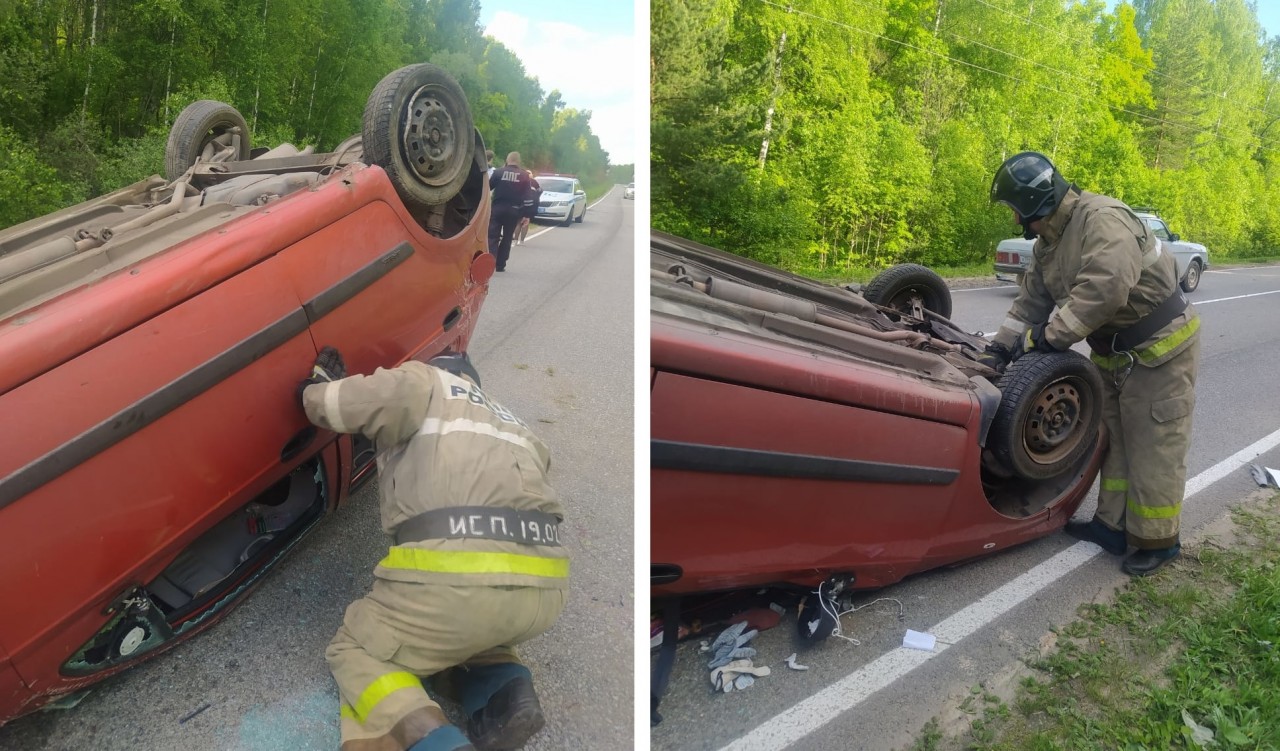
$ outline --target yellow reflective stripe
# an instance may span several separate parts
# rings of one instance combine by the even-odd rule
[[[343,702],[340,706],[340,716],[344,718],[348,718],[359,721],[356,716],[355,711],[351,706]]]
[[[1094,352],[1090,353],[1090,359],[1101,368],[1107,370],[1116,370],[1122,367],[1128,363],[1128,358],[1121,355],[1104,355]]]
[[[364,690],[352,711],[352,717],[362,724],[376,705],[392,693],[401,689],[415,687],[421,689],[422,685],[419,678],[408,672],[399,671],[385,674],[375,680]]]
[[[1180,513],[1181,503],[1170,506],[1146,506],[1137,504],[1132,498],[1127,498],[1127,508],[1128,512],[1147,519],[1167,519],[1177,517]]]
[[[1102,478],[1101,490],[1108,492],[1117,491],[1122,492],[1128,490],[1128,483],[1126,478]]]
[[[486,574],[520,574],[554,578],[567,578],[569,571],[569,560],[565,558],[548,558],[515,554],[490,552],[425,550],[416,548],[390,547],[388,556],[378,564],[387,568],[443,573]]]
[[[1138,350],[1136,354],[1143,362],[1150,362],[1167,354],[1183,343],[1199,330],[1201,319],[1197,316],[1170,334],[1144,350]],[[1129,359],[1123,355],[1103,355],[1096,352],[1091,352],[1090,359],[1101,368],[1107,370],[1115,370],[1128,365]]]
[[[1138,356],[1145,361],[1150,361],[1165,355],[1184,342],[1197,331],[1200,325],[1200,320],[1197,316],[1169,335],[1145,350],[1139,351]]]

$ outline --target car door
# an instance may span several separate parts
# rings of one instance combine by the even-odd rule
[[[269,257],[1,395],[0,412],[9,430],[0,431],[0,600],[22,605],[0,609],[0,641],[12,652],[13,664],[29,685],[54,683],[58,665],[104,625],[104,608],[128,588],[151,581],[187,544],[293,468],[285,451],[306,424],[292,390],[315,356],[305,314],[280,260]],[[102,285],[124,294],[145,291],[149,274],[163,274],[163,258]]]

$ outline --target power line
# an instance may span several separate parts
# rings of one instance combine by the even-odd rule
[[[1091,101],[1113,110],[1160,124],[1165,124],[1204,134],[1208,134],[1216,139],[1236,143],[1247,148],[1254,148],[1252,143],[1215,133],[1207,129],[1199,128],[1174,121],[1157,118],[1094,99],[1008,74],[979,65],[874,32],[788,6],[784,6],[769,0],[757,0],[763,4],[774,7],[786,12],[809,17],[815,20],[881,39],[885,41],[932,55],[1004,78],[1038,87],[1046,90],[1083,101]],[[1272,143],[1274,139],[1258,139],[1261,144]]]
[[[966,43],[973,44],[1060,75],[1076,79],[1084,82],[1092,87],[1096,86],[1096,82],[1079,75],[1018,55],[980,41],[969,38],[949,29],[944,29],[945,33],[954,38]],[[848,0],[858,5],[882,12],[888,11],[881,5],[874,5],[864,0]],[[1199,117],[1197,113],[1181,110],[1166,106],[1167,111],[1191,118]],[[1103,52],[1124,62],[1123,58]]]

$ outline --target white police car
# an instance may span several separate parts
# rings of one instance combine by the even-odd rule
[[[535,179],[542,190],[536,218],[558,221],[568,227],[572,221],[583,222],[587,208],[585,192],[577,178],[570,175],[536,175]]]

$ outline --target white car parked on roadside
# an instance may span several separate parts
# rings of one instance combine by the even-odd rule
[[[576,177],[569,175],[538,175],[533,178],[537,181],[542,191],[536,218],[562,222],[567,227],[574,221],[581,223],[584,219],[587,208],[585,191]]]
[[[1210,267],[1209,253],[1203,245],[1182,240],[1178,234],[1170,232],[1165,221],[1158,216],[1153,208],[1135,208],[1134,212],[1161,242],[1164,249],[1173,254],[1180,285],[1185,292],[1192,292],[1198,287],[1202,272]],[[1018,237],[1004,240],[998,243],[994,267],[998,280],[1019,281],[1032,257],[1033,241]]]

